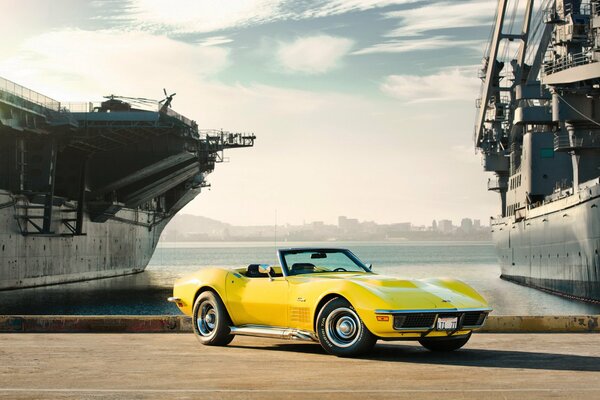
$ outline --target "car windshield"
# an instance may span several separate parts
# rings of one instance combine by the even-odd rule
[[[362,262],[348,250],[338,249],[320,249],[314,250],[286,250],[281,252],[284,263],[289,275],[296,275],[310,273],[337,272],[369,272]]]

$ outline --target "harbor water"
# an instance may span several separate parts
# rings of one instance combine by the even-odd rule
[[[146,271],[135,275],[45,287],[4,291],[0,291],[0,314],[23,315],[152,315],[179,314],[178,308],[165,300],[171,293],[173,282],[178,278],[196,270],[212,266],[245,266],[251,263],[277,264],[274,243],[160,243]],[[499,278],[500,270],[492,243],[458,242],[335,242],[325,246],[349,248],[365,262],[372,264],[375,273],[410,278],[450,277],[462,280],[474,286],[490,303],[496,315],[565,315],[600,314],[600,304],[591,304],[567,299],[504,281]],[[322,243],[283,243],[278,247],[301,247],[324,246]]]

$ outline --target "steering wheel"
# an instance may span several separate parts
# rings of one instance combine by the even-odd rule
[[[336,268],[332,271],[335,272],[347,272],[347,270],[346,269],[342,267],[337,267],[339,268]]]

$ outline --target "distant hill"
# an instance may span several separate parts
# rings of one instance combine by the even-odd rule
[[[213,236],[214,235],[220,236],[232,226],[226,223],[205,217],[187,214],[177,214],[168,224],[164,231],[163,236],[173,238],[173,236],[194,235],[202,236],[207,235]]]

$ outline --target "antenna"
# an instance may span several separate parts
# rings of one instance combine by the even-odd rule
[[[274,234],[274,243],[275,249],[277,252],[277,209],[275,209],[275,217]]]

